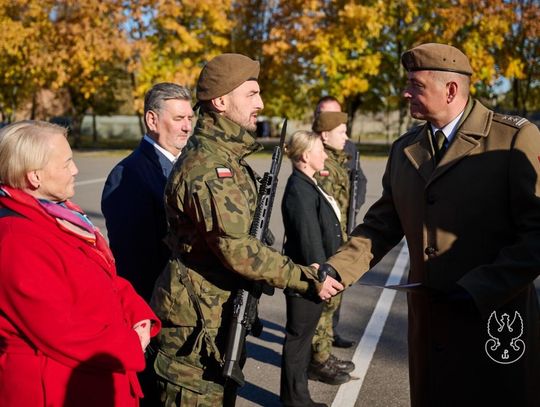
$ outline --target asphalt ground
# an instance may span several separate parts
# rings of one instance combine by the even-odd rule
[[[406,247],[401,244],[395,248],[375,267],[344,293],[339,329],[342,336],[356,341],[356,346],[349,349],[334,349],[334,354],[341,359],[353,359],[358,367],[352,374],[356,379],[342,386],[333,386],[313,381],[309,382],[311,395],[314,400],[336,406],[404,407],[409,405],[407,342],[407,310],[406,297],[404,293],[376,287],[389,282],[396,284],[406,279],[408,264]],[[237,406],[280,406],[279,397],[280,364],[285,322],[285,299],[280,289],[272,297],[263,296],[260,303],[260,316],[264,324],[264,330],[259,338],[249,337],[247,342],[248,358],[244,371],[247,383],[240,391]],[[112,167],[129,152],[117,152],[75,153],[75,161],[79,169],[74,200],[90,217],[106,237],[106,227],[100,208],[101,193],[105,179]],[[361,166],[368,180],[366,201],[357,219],[361,220],[367,208],[381,195],[381,180],[386,158],[361,158]],[[275,247],[280,251],[283,239],[283,230],[280,211],[281,198],[286,181],[291,171],[290,163],[284,159],[279,179],[279,185],[271,221],[271,228],[276,238]],[[269,169],[270,155],[262,155],[248,160],[260,175]]]

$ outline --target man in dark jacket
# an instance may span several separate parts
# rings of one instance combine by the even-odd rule
[[[102,212],[105,217],[110,246],[115,258],[119,275],[129,280],[144,299],[149,303],[155,282],[168,260],[170,252],[163,240],[167,231],[167,226],[164,203],[164,192],[166,181],[176,159],[186,144],[192,128],[193,111],[191,105],[191,96],[188,89],[172,83],[159,83],[152,87],[145,97],[144,116],[147,131],[138,148],[113,168],[106,181],[102,195]],[[146,370],[139,376],[145,396],[141,401],[141,406],[154,407],[159,399],[156,389],[152,366],[147,366]]]
[[[101,207],[105,217],[109,241],[117,264],[118,274],[128,279],[145,300],[149,302],[155,281],[167,262],[170,253],[163,241],[167,230],[164,203],[164,188],[174,162],[187,142],[192,126],[193,111],[191,105],[191,96],[188,89],[172,83],[159,83],[152,87],[145,97],[144,115],[147,131],[137,149],[115,166],[109,175],[103,189]]]
[[[471,66],[466,55],[452,46],[431,43],[418,46],[402,54],[402,63],[408,74],[408,84],[403,96],[410,102],[411,116],[427,122],[410,130],[393,144],[383,180],[383,195],[367,212],[363,223],[354,230],[349,241],[321,270],[336,270],[345,286],[350,285],[378,261],[405,236],[409,247],[410,257],[409,282],[418,285],[408,296],[409,314],[409,357],[412,406],[538,406],[537,388],[540,378],[540,314],[533,282],[540,272],[540,133],[537,127],[524,118],[496,114],[469,96]]]

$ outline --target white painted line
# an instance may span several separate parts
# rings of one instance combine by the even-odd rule
[[[395,290],[387,289],[383,289],[374,310],[359,344],[356,349],[352,359],[356,366],[351,375],[360,378],[357,380],[352,380],[340,386],[331,407],[354,407],[381,335],[391,308],[396,292]],[[399,284],[409,261],[409,253],[407,243],[404,242],[385,285],[394,285]]]
[[[106,178],[101,178],[97,179],[93,179],[84,181],[75,182],[75,186],[81,186],[86,185],[103,182],[106,181]]]

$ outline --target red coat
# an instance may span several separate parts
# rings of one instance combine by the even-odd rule
[[[2,187],[10,196],[0,196],[0,207],[8,208],[23,216],[5,216],[0,218],[0,407],[75,406],[138,406],[138,398],[143,396],[135,373],[144,369],[145,361],[138,335],[131,327],[137,322],[146,319],[153,319],[152,336],[156,335],[160,327],[157,317],[127,281],[117,276],[112,255],[103,237],[98,232],[96,242],[90,242],[67,230],[43,209],[34,198],[18,190]]]

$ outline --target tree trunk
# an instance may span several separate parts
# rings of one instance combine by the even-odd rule
[[[37,97],[36,92],[33,92],[32,97],[31,107],[30,120],[35,120],[36,116],[37,104]]]
[[[141,114],[137,112],[138,121],[141,135],[141,137],[143,137],[145,133],[145,127],[143,122],[142,115]]]
[[[347,134],[352,141],[353,136],[353,126],[355,115],[361,105],[361,98],[358,94],[346,98],[345,101],[346,108],[346,112],[348,116],[347,129]],[[359,135],[358,140],[353,140],[353,141],[361,142],[361,135]]]
[[[78,149],[81,145],[81,126],[83,117],[83,113],[73,110],[73,113],[71,117],[70,129],[70,133],[73,139],[73,147]]]
[[[96,122],[96,115],[93,111],[92,116],[92,143],[95,148],[97,145],[98,138]]]

